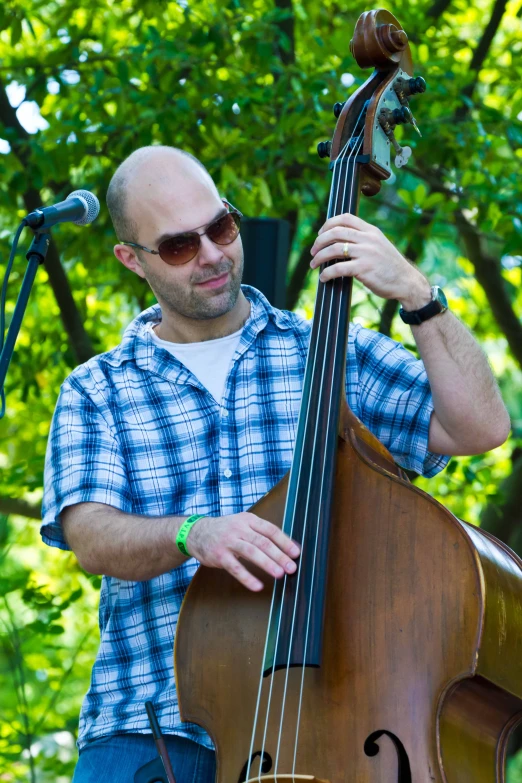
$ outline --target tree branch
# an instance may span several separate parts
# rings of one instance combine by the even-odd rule
[[[476,48],[473,54],[472,60],[470,64],[470,70],[478,72],[482,67],[486,58],[494,38],[499,28],[506,9],[507,0],[496,0],[490,19]]]
[[[394,318],[399,308],[399,302],[394,299],[386,301],[382,309],[378,332],[390,337],[392,324]],[[414,231],[405,250],[404,255],[411,263],[416,265],[422,253],[422,248],[424,237],[424,231]],[[432,221],[434,216],[432,211],[423,214],[419,222],[419,227],[426,228]]]
[[[17,138],[11,142],[12,149],[17,148],[17,156],[24,164],[28,162],[29,154],[28,150],[23,148],[19,140],[21,139],[27,142],[31,135],[25,130],[18,120],[15,109],[10,105],[3,82],[0,79],[0,122],[15,133]]]
[[[399,301],[392,299],[390,299],[385,302],[381,312],[381,316],[378,330],[382,335],[390,336],[392,324],[399,307]]]
[[[432,191],[444,194],[449,198],[460,195],[456,192],[453,192],[444,184],[442,180],[437,177],[437,172],[432,169],[431,172],[427,172],[411,164],[409,164],[404,168],[418,178],[421,179],[429,184]]]
[[[275,0],[275,5],[279,10],[288,12],[285,18],[280,20],[276,25],[284,35],[288,41],[288,48],[279,45],[278,47],[281,60],[284,66],[293,65],[295,62],[295,23],[292,0]]]
[[[128,56],[128,50],[122,50],[122,52],[116,55],[93,55],[92,52],[86,60],[80,62],[77,58],[67,61],[60,61],[60,63],[48,65],[37,59],[24,59],[21,63],[12,62],[8,65],[4,65],[0,67],[0,73],[5,72],[9,74],[15,72],[18,68],[31,69],[46,74],[59,74],[63,71],[73,69],[78,71],[85,68],[94,63],[113,62],[117,62],[121,60],[123,56]]]
[[[499,28],[506,9],[507,0],[496,0],[494,4],[491,16],[488,23],[485,28],[481,38],[474,51],[470,66],[470,71],[473,75],[472,79],[464,88],[462,92],[464,96],[471,100],[474,91],[477,83],[479,74],[486,58],[494,38]],[[461,120],[468,113],[469,109],[468,105],[464,105],[459,107],[456,113],[457,119]]]
[[[78,362],[82,363],[96,354],[89,336],[84,327],[82,318],[74,300],[70,285],[60,260],[59,254],[55,241],[51,238],[45,265],[49,278],[50,283],[60,309],[61,319]],[[30,170],[30,153],[29,142],[30,136],[20,123],[17,117],[15,109],[9,103],[4,85],[0,79],[0,123],[13,132],[9,134],[12,151],[16,156],[25,170]],[[22,196],[26,210],[30,212],[39,207],[42,201],[39,191],[35,188],[29,186]],[[70,189],[74,189],[71,184]]]
[[[49,277],[49,281],[60,310],[61,319],[78,363],[83,363],[96,354],[89,336],[84,327],[80,313],[74,300],[71,288],[64,269],[61,263],[58,250],[52,235],[44,265]],[[33,188],[29,188],[23,195],[23,199],[27,212],[31,212],[41,205],[41,198],[39,192]]]
[[[310,248],[306,237],[303,243],[303,248],[290,280],[287,287],[286,298],[286,307],[290,310],[294,308],[304,285],[307,275],[310,270]],[[309,236],[316,236],[325,221],[325,217],[329,196],[328,192],[323,203],[320,205],[318,214],[310,230]]]
[[[31,504],[21,499],[2,497],[0,495],[0,514],[7,515],[13,515],[25,517],[31,519],[41,520],[41,509],[40,505]]]
[[[434,20],[439,18],[447,9],[451,3],[451,0],[435,0],[432,5],[427,11],[426,14],[430,19]]]
[[[466,218],[462,210],[458,209],[454,214],[454,222],[465,247],[467,255],[474,267],[476,279],[482,287],[485,293],[496,321],[505,336],[512,354],[522,368],[522,325],[514,310],[505,285],[500,265],[499,260],[486,252],[483,246],[484,235]],[[409,165],[409,171],[428,182],[434,191],[444,193],[449,196],[456,196],[444,184],[436,179],[436,175],[426,173]]]
[[[466,218],[461,210],[457,210],[454,215],[455,224],[466,249],[467,256],[474,266],[476,277],[486,294],[494,316],[505,336],[512,354],[522,368],[522,324],[515,313],[504,282],[499,261],[484,250],[481,235],[478,229]]]
[[[277,51],[282,63],[286,66],[295,64],[295,22],[293,10],[292,0],[275,0],[275,6],[281,11],[286,12],[286,16],[275,23],[280,32],[280,38],[277,44]],[[298,218],[298,211],[295,207],[291,207],[281,216],[289,222],[289,244],[291,248],[297,230]],[[291,163],[284,168],[284,175],[286,181],[290,181],[294,176],[299,176],[300,171],[296,163]],[[279,68],[275,68],[271,71],[276,83],[282,77]],[[282,45],[282,40],[288,43],[287,47]]]

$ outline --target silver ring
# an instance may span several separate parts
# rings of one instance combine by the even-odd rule
[[[345,242],[343,246],[343,255],[345,259],[350,259],[350,257],[348,251],[349,247],[349,243]]]

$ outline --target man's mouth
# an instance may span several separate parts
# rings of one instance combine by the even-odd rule
[[[206,288],[218,288],[226,284],[228,277],[229,273],[227,272],[222,275],[218,277],[209,279],[209,280],[199,283],[197,285]]]

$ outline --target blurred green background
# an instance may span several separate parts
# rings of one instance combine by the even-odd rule
[[[357,17],[370,7],[359,2],[272,0],[91,1],[82,8],[70,0],[5,0],[0,9],[0,256],[3,275],[15,227],[28,210],[60,200],[77,187],[91,189],[102,201],[101,215],[91,227],[57,226],[45,267],[39,271],[7,381],[7,413],[0,425],[0,782],[65,783],[71,780],[79,709],[97,647],[97,578],[83,574],[73,555],[45,548],[38,534],[44,455],[50,421],[61,382],[78,363],[117,344],[125,324],[155,300],[144,282],[121,266],[112,255],[114,236],[103,199],[112,172],[137,147],[153,143],[174,145],[194,153],[209,168],[221,191],[248,216],[278,216],[291,222],[292,250],[288,273],[288,307],[311,317],[317,274],[309,274],[309,249],[325,215],[329,184],[328,166],[315,152],[317,143],[333,135],[332,103],[343,100],[368,78],[349,54],[349,43]],[[416,70],[428,83],[428,93],[411,101],[423,138],[408,130],[402,137],[414,150],[410,164],[385,183],[379,196],[361,202],[361,216],[374,223],[437,284],[444,286],[452,308],[472,330],[487,352],[512,417],[513,434],[505,445],[485,455],[455,459],[436,479],[416,481],[460,517],[489,529],[522,554],[522,308],[521,275],[522,213],[520,167],[522,159],[522,7],[521,1],[403,0],[387,8],[399,18],[409,35]],[[412,345],[411,333],[396,316],[397,308],[356,287],[353,319]],[[24,255],[30,237],[24,234],[8,293],[7,313],[9,321],[25,267]],[[508,783],[522,783],[522,754],[508,761]]]

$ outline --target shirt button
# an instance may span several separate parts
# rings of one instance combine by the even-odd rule
[[[228,417],[229,413],[227,409],[223,409],[222,414],[224,417]]]
[[[232,474],[232,471],[230,469],[226,469],[224,472],[224,474],[226,478],[230,478]]]

